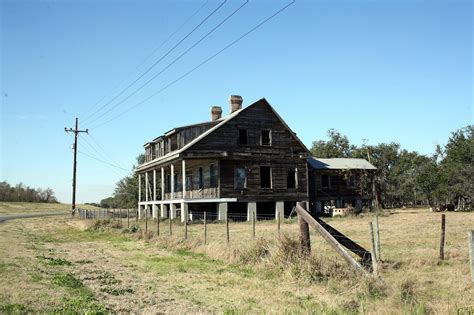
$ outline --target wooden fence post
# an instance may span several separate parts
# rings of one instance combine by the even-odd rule
[[[116,219],[115,210],[117,209],[113,208],[113,217],[112,215],[113,219],[114,221]]]
[[[301,250],[304,255],[309,255],[311,252],[311,244],[310,240],[309,225],[299,214],[297,215],[300,234],[300,242]],[[306,204],[301,202],[296,205],[306,210]]]
[[[130,226],[130,221],[129,214],[129,210],[127,207],[127,227],[129,230]]]
[[[440,248],[440,254],[439,258],[440,260],[444,260],[445,256],[444,255],[445,237],[445,218],[445,214],[442,214],[441,219],[441,229]]]
[[[474,286],[474,230],[470,230],[468,238],[469,238],[469,247],[470,263],[471,275],[471,279]]]
[[[379,225],[379,221],[378,210],[376,211],[375,224],[375,241],[376,251],[377,261],[380,262],[381,260],[381,253],[380,238]]]
[[[373,222],[369,222],[369,228],[371,244],[371,257],[373,269],[373,273],[376,274],[378,273],[378,267],[376,251],[376,246],[373,224],[374,226]]]
[[[147,207],[149,206],[145,206],[145,233],[147,233],[148,223],[148,209]]]
[[[168,216],[169,220],[169,235],[172,236],[172,220],[170,216]]]
[[[184,216],[184,237],[186,241],[188,237],[188,212],[185,210],[183,210],[181,215]]]
[[[157,236],[160,236],[160,214],[157,210]]]
[[[204,212],[204,243],[206,246],[207,242],[207,212]]]
[[[137,208],[135,212],[136,214],[136,225],[138,225],[139,210]]]
[[[226,239],[228,244],[230,241],[229,225],[228,214],[227,212],[226,215]]]
[[[256,213],[255,210],[252,214],[252,236],[254,240],[256,237]]]
[[[281,216],[280,212],[278,212],[277,217],[277,227],[278,235],[280,235],[281,225]]]

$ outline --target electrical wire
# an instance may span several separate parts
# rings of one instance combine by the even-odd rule
[[[119,93],[108,102],[99,108],[97,112],[103,109],[109,105],[113,102],[124,93],[137,82],[147,74],[158,64],[172,52],[182,43],[190,36],[201,26],[223,6],[228,0],[225,0],[221,3],[208,15],[185,36],[162,56],[156,61],[144,72],[127,86]],[[94,121],[103,116],[102,113],[99,117],[95,118]],[[85,118],[83,123],[86,121],[91,118]]]
[[[150,58],[168,42],[175,35],[193,18],[207,5],[209,1],[205,0],[207,1],[202,5],[192,14],[172,33],[158,46],[146,57],[141,61],[139,65],[138,64],[132,72],[131,72],[122,80],[109,91],[103,95],[103,97],[99,99],[96,103],[87,110],[84,115],[91,112],[93,108],[97,106],[109,95],[119,87],[145,64]],[[100,109],[92,113],[87,115],[84,120],[88,119],[97,113]]]
[[[219,23],[207,33],[176,58],[159,72],[152,77],[130,94],[119,102],[114,105],[101,115],[95,119],[89,122],[91,124],[107,114],[129,99],[146,86],[163,73],[198,45],[227,21],[245,6],[250,2],[247,0],[223,20]]]
[[[283,7],[274,13],[252,28],[230,43],[220,50],[203,61],[199,64],[182,75],[169,83],[162,88],[141,101],[130,107],[124,111],[115,116],[108,120],[89,129],[96,129],[105,125],[117,119],[130,111],[146,102],[157,95],[161,93],[186,77],[219,55],[231,47],[250,34],[265,24],[273,18],[284,11],[289,7],[297,1],[293,0],[293,1]]]

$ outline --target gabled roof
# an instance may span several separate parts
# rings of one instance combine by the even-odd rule
[[[243,112],[255,106],[261,102],[265,102],[280,121],[287,129],[291,131],[289,127],[275,110],[268,102],[265,98],[262,98],[257,101],[244,108],[243,108],[232,113],[226,117],[221,119],[221,122],[216,125],[200,135],[182,148],[171,152],[166,155],[138,166],[137,169],[138,170],[162,163],[163,161],[167,161],[182,153],[190,148],[209,135],[223,126]],[[296,135],[294,132],[291,132],[292,135],[297,142],[305,149],[308,154],[310,154],[310,152],[307,148]]]
[[[308,162],[313,169],[322,170],[349,170],[353,169],[372,170],[378,169],[370,163],[364,159],[356,158],[323,158],[319,159],[314,157],[309,157]]]

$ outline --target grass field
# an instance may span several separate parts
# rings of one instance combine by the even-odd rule
[[[467,231],[474,228],[474,215],[467,213],[447,213],[446,261],[438,262],[439,230],[440,214],[423,209],[411,210],[399,210],[380,218],[383,263],[379,278],[368,278],[355,275],[318,235],[311,233],[313,255],[308,259],[301,259],[296,249],[298,226],[293,222],[284,222],[279,238],[275,222],[257,223],[257,240],[252,240],[252,226],[246,223],[230,224],[230,245],[225,241],[225,224],[208,224],[208,244],[203,244],[203,225],[189,225],[189,239],[184,241],[184,227],[176,222],[173,226],[173,235],[169,236],[168,221],[162,222],[160,238],[156,236],[156,222],[148,221],[149,233],[128,231],[126,221],[103,224],[64,217],[25,219],[8,222],[0,225],[0,313],[30,312],[71,313],[143,312],[148,313],[217,313],[232,314],[255,313],[291,313],[338,314],[353,313],[382,314],[460,314],[474,308],[474,289],[471,282],[468,260]],[[371,216],[328,219],[330,224],[368,248],[368,224]],[[144,221],[139,224],[144,229]]]
[[[19,202],[0,202],[0,215],[19,214],[41,213],[44,212],[61,212],[70,211],[71,207],[71,204],[51,203],[41,203]],[[93,209],[94,207],[83,205],[78,205],[77,208],[84,207],[89,209]]]

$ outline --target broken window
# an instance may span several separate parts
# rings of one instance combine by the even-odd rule
[[[267,166],[263,166],[261,167],[260,168],[261,187],[262,188],[272,188],[271,168]]]
[[[261,133],[261,145],[264,146],[271,146],[271,131],[269,130],[262,130]]]
[[[166,193],[170,193],[171,181],[171,177],[170,175],[166,175],[165,190]]]
[[[199,169],[199,189],[203,189],[204,187],[204,178],[203,169],[201,166]]]
[[[356,178],[355,174],[350,174],[348,178],[347,179],[347,187],[350,188],[355,188],[356,186]]]
[[[297,169],[293,168],[291,168],[288,170],[287,179],[287,188],[293,188],[293,189],[297,188]]]
[[[218,183],[217,172],[216,166],[215,164],[211,164],[210,167],[210,187],[214,187],[213,188],[218,186],[217,181]]]
[[[330,179],[329,175],[324,174],[322,175],[321,176],[321,187],[324,188],[330,188]]]
[[[244,129],[240,129],[239,132],[239,145],[248,145],[248,131]]]
[[[234,183],[235,189],[246,189],[247,187],[247,178],[246,169],[242,167],[236,167],[235,170],[234,179]]]

